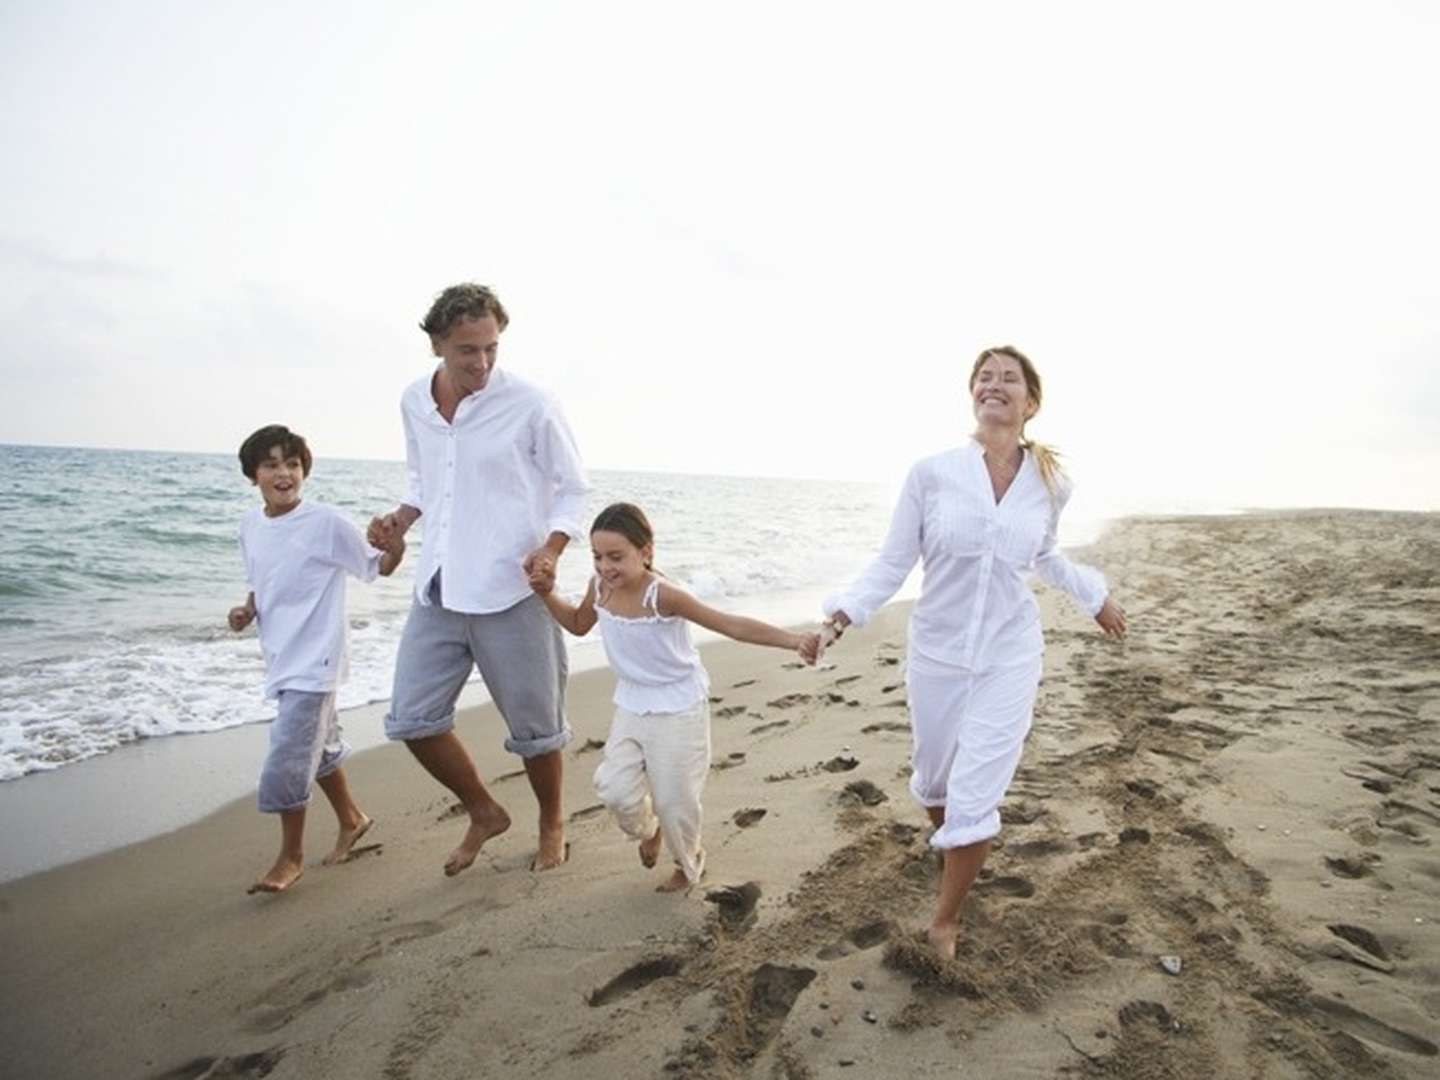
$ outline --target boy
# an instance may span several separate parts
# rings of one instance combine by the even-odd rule
[[[300,500],[313,461],[305,440],[282,425],[270,425],[253,433],[238,450],[243,473],[260,491],[264,505],[247,512],[240,530],[241,552],[251,590],[244,604],[229,610],[230,629],[240,633],[256,618],[267,670],[265,694],[279,703],[258,788],[259,811],[281,815],[282,845],[274,865],[247,891],[277,893],[290,888],[303,874],[303,829],[312,780],[319,785],[336,813],[340,832],[334,849],[322,860],[326,866],[342,862],[373,822],[352,799],[341,763],[351,749],[341,739],[336,707],[336,687],[347,675],[348,624],[345,611],[345,573],[367,581],[393,573],[403,558],[405,545],[401,536],[387,537],[385,552],[370,548],[354,525],[332,507]]]

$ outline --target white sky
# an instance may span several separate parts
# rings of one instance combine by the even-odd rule
[[[260,423],[283,421],[308,434],[319,456],[400,457],[399,391],[430,364],[417,322],[440,287],[467,278],[494,285],[513,314],[500,362],[558,394],[592,467],[897,480],[913,458],[957,441],[971,428],[963,381],[980,347],[1012,341],[1033,356],[1047,380],[1046,406],[1030,433],[1060,446],[1092,494],[1111,509],[1353,504],[1440,510],[1440,5],[1424,2],[827,4],[745,3],[117,3],[11,0],[0,8],[0,442],[229,451]]]

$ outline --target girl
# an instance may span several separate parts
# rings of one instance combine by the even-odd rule
[[[633,504],[617,503],[605,508],[594,521],[591,536],[595,573],[578,607],[554,595],[554,571],[541,567],[531,574],[530,582],[561,627],[581,637],[599,623],[606,654],[617,677],[614,719],[594,781],[600,799],[614,814],[623,831],[638,841],[641,865],[654,868],[663,840],[677,868],[656,891],[669,892],[691,888],[703,874],[705,856],[700,840],[702,814],[700,796],[710,763],[709,679],[690,637],[690,621],[738,641],[796,650],[811,665],[819,652],[819,635],[794,633],[757,620],[715,611],[666,580],[653,569],[654,535],[645,514]]]
[[[1000,828],[999,806],[1020,760],[1040,678],[1043,647],[1039,609],[1024,579],[1032,570],[1050,585],[1065,590],[1108,636],[1123,637],[1127,622],[1098,571],[1070,563],[1057,548],[1058,519],[1071,491],[1052,450],[1026,438],[1024,428],[1041,406],[1041,380],[1029,358],[1010,345],[981,351],[968,378],[976,431],[959,447],[922,460],[911,469],[881,553],[853,586],[825,602],[825,640],[832,643],[849,624],[862,625],[896,592],[918,559],[923,565],[922,591],[912,611],[908,640],[907,683],[914,743],[911,791],[937,829],[929,842],[945,854],[938,904],[928,932],[933,947],[944,959],[955,956],[960,910]]]

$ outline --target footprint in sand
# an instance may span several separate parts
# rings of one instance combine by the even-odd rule
[[[1118,1010],[1118,1017],[1122,1026],[1129,1027],[1139,1025],[1152,1026],[1164,1033],[1178,1032],[1183,1029],[1181,1022],[1176,1018],[1160,1003],[1144,1000],[1138,1000],[1127,1003]]]
[[[803,693],[791,693],[766,703],[770,708],[785,709],[811,701],[811,695]]]
[[[759,680],[752,678],[737,682],[732,684],[732,688],[737,689],[747,687],[755,684]]]
[[[752,976],[748,1011],[751,1030],[759,1046],[766,1045],[779,1031],[799,996],[818,975],[814,969],[799,967],[784,967],[767,963],[761,965]]]
[[[877,946],[889,939],[893,928],[888,922],[876,921],[853,928],[840,940],[825,946],[818,950],[817,957],[823,960],[834,960],[850,954],[855,950],[863,951]]]
[[[832,773],[850,771],[857,767],[860,763],[857,758],[844,755],[839,755],[823,763],[819,767],[825,771]]]
[[[743,705],[726,706],[713,712],[714,717],[718,719],[725,719],[745,713],[748,708]]]
[[[1022,899],[1027,899],[1034,896],[1036,889],[1033,883],[1027,878],[1016,876],[999,876],[977,882],[973,888],[978,892]]]
[[[904,733],[909,734],[912,730],[911,724],[901,721],[886,721],[869,724],[860,729],[862,734],[870,734],[884,732]]]
[[[1324,862],[1331,873],[1337,876],[1353,880],[1362,878],[1372,874],[1371,864],[1380,860],[1378,856],[1368,853],[1357,857],[1324,857]]]
[[[706,892],[705,900],[716,905],[719,919],[722,926],[731,933],[743,933],[753,923],[755,910],[762,893],[759,883],[751,881],[737,886],[723,886]]]
[[[724,760],[713,762],[711,768],[718,771],[733,768],[744,764],[747,755],[743,752],[731,752]]]
[[[1010,855],[1031,858],[1042,857],[1065,853],[1071,850],[1071,846],[1069,842],[1061,838],[1052,837],[1013,843],[1006,845],[1005,849]]]
[[[835,685],[845,685],[860,679],[862,676],[858,674],[853,674],[835,679]]]
[[[677,957],[666,956],[644,960],[628,968],[588,995],[586,1000],[591,1007],[600,1007],[629,996],[660,979],[677,975],[683,968],[683,961]]]
[[[1427,1057],[1440,1056],[1440,1047],[1427,1039],[1393,1027],[1344,1003],[1315,995],[1308,1000],[1314,1010],[1326,1016],[1333,1025],[1351,1036],[1406,1053]]]
[[[1120,832],[1119,841],[1122,846],[1130,844],[1149,844],[1151,837],[1150,832],[1144,828],[1134,827],[1127,827]]]
[[[849,782],[845,787],[841,797],[844,801],[860,803],[872,807],[888,800],[888,795],[871,781],[862,779]]]
[[[267,1076],[278,1064],[286,1052],[283,1048],[276,1047],[246,1055],[235,1057],[222,1056],[200,1057],[155,1076],[152,1080],[200,1080],[204,1078]]]
[[[757,823],[766,816],[768,811],[764,808],[747,808],[736,811],[731,820],[740,828],[747,828]]]
[[[605,808],[604,804],[592,804],[570,814],[568,820],[573,823],[593,817],[604,812]]]
[[[759,725],[751,729],[749,734],[754,735],[760,734],[764,732],[787,726],[790,721],[783,719]]]
[[[591,752],[604,749],[606,743],[602,740],[590,739],[586,739],[585,742],[574,751],[574,756],[579,756]]]

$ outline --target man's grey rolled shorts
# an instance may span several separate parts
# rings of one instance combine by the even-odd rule
[[[455,703],[474,666],[510,730],[504,747],[526,759],[562,749],[573,737],[564,713],[568,661],[561,633],[539,596],[530,596],[505,611],[480,615],[462,613],[413,601],[398,651],[392,701],[385,719],[385,733],[390,740],[415,740],[442,734],[454,728]]]

